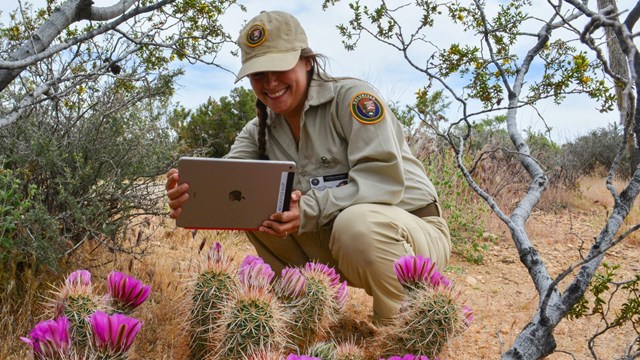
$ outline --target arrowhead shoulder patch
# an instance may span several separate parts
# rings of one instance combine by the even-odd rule
[[[374,124],[380,121],[384,116],[384,109],[380,100],[375,96],[369,93],[363,92],[353,97],[351,101],[351,113],[355,119],[364,124]]]

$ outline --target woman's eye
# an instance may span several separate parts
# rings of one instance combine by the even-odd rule
[[[264,77],[264,72],[257,72],[259,73],[254,73],[249,75],[250,78],[253,79],[259,79]]]

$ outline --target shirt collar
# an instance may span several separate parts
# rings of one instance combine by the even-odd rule
[[[331,100],[335,97],[334,86],[334,81],[328,80],[324,80],[320,77],[329,78],[330,76],[324,73],[322,74],[314,73],[309,87],[306,101],[308,106],[317,106],[327,102]]]

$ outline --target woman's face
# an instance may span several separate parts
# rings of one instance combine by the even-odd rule
[[[276,113],[283,115],[286,119],[290,120],[299,119],[307,96],[308,76],[308,71],[312,68],[311,59],[307,58],[301,58],[293,68],[287,71],[275,71],[254,73],[249,75],[251,85],[257,97],[269,108]]]

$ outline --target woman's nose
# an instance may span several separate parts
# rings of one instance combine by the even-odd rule
[[[272,71],[268,72],[266,72],[265,77],[265,82],[268,83],[272,83],[276,81],[277,79],[277,73]]]

